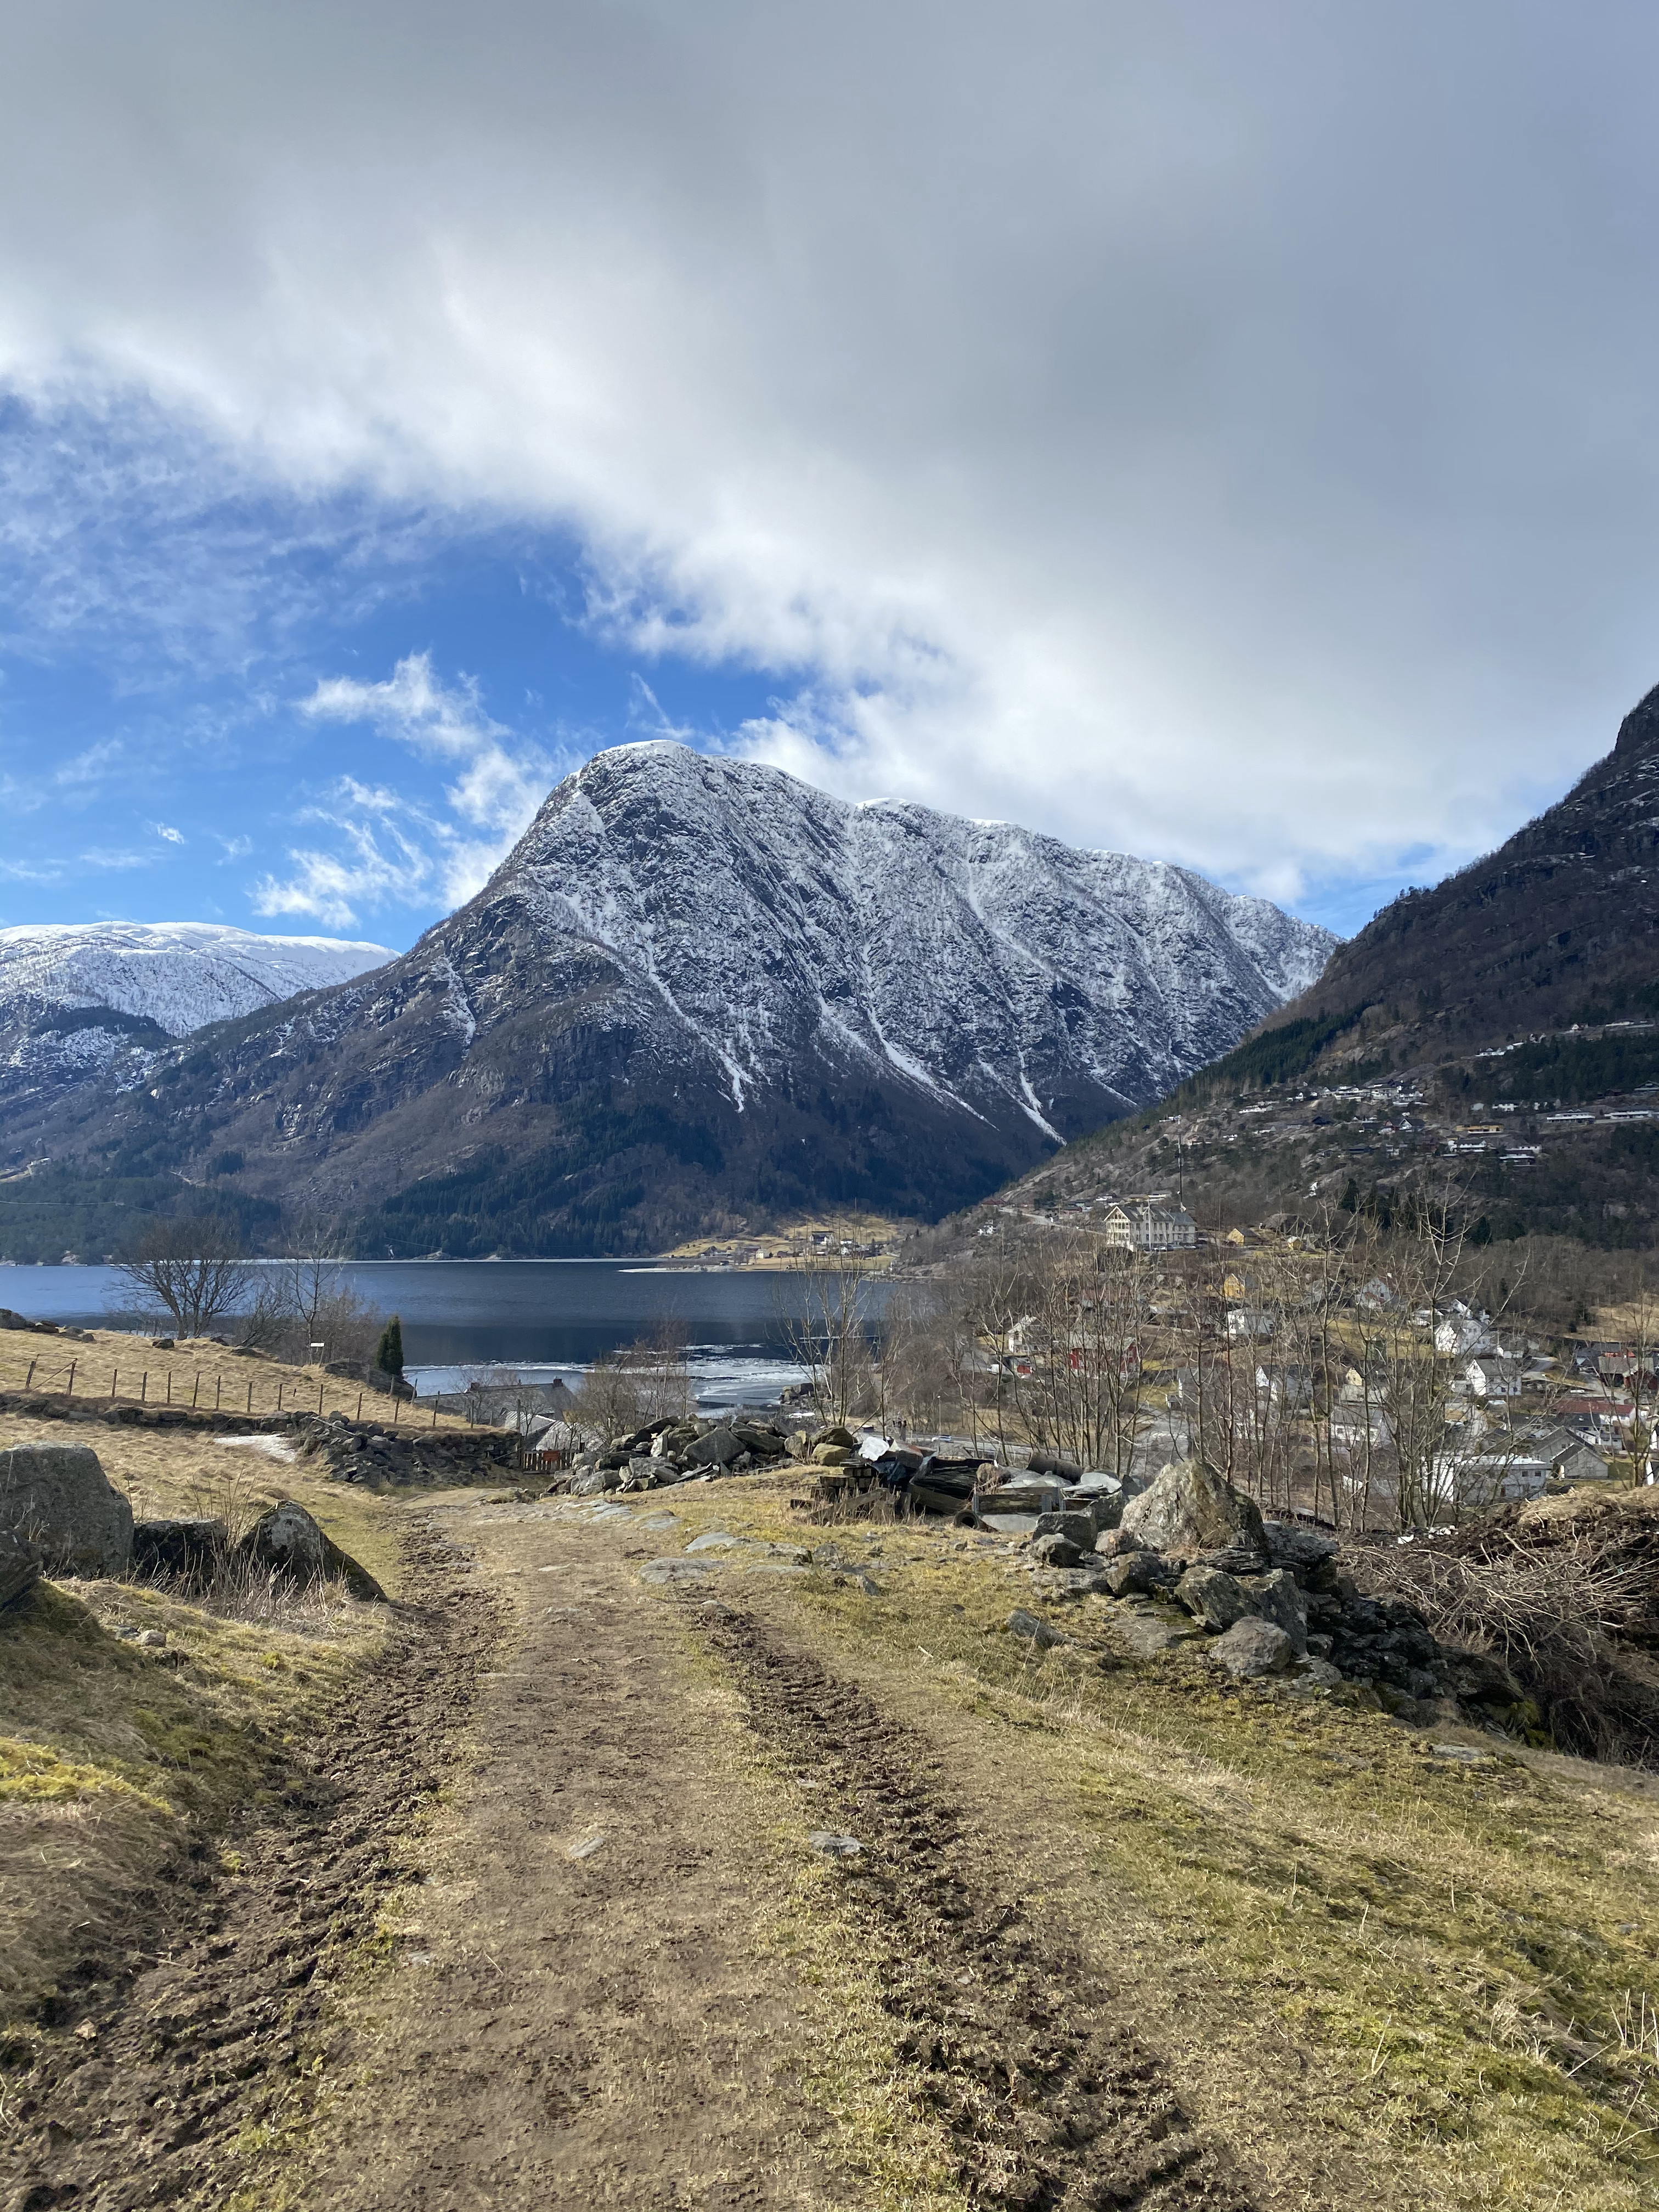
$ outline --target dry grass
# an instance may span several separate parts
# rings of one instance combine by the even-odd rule
[[[76,1400],[108,1401],[113,1380],[119,1401],[143,1399],[148,1405],[173,1405],[263,1415],[283,1410],[318,1411],[320,1394],[323,1411],[356,1417],[361,1400],[362,1418],[393,1419],[392,1401],[318,1369],[241,1354],[204,1339],[182,1341],[172,1352],[156,1350],[148,1339],[101,1329],[90,1332],[91,1342],[21,1331],[0,1330],[0,1391],[21,1389],[33,1370],[33,1388],[54,1393],[68,1389],[71,1364]],[[431,1427],[433,1416],[429,1405],[416,1412],[405,1403],[399,1415],[400,1424]],[[440,1413],[439,1428],[465,1428],[463,1417]]]
[[[45,1584],[0,1615],[0,2022],[12,2027],[52,2018],[55,1992],[78,1978],[78,1962],[121,1958],[134,1902],[192,1837],[217,1832],[235,1807],[276,1800],[285,1784],[292,1734],[376,1646],[383,1632],[381,1609],[354,1603],[336,1589],[267,1600],[258,1618],[235,1620],[155,1588],[112,1583]],[[164,1630],[167,1646],[155,1650],[116,1638],[116,1627]]]
[[[1029,1582],[950,1527],[916,1524],[836,1535],[850,1565],[868,1561],[887,1583],[874,1600],[823,1575],[782,1587],[757,1577],[721,1584],[725,1595],[766,1610],[915,1725],[943,1756],[945,1786],[969,1808],[978,1858],[1006,1869],[1080,1934],[1200,2110],[1267,2175],[1267,2202],[1618,2211],[1651,2203],[1659,2172],[1659,2052],[1650,2026],[1659,1992],[1659,1787],[1649,1777],[1509,1749],[1465,1732],[1438,1730],[1492,1756],[1474,1768],[1446,1760],[1386,1717],[1322,1699],[1311,1705],[1220,1687],[1196,1657],[1101,1669],[1086,1649],[1035,1660],[1000,1629],[1012,1603],[1030,1601]],[[782,1484],[763,1480],[676,1495],[677,1547],[706,1526],[764,1538],[802,1534]],[[1046,1611],[1086,1643],[1102,1637],[1104,1609],[1093,1601]]]

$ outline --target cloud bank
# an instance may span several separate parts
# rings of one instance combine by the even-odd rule
[[[288,491],[568,529],[584,549],[586,623],[630,650],[775,671],[778,705],[733,742],[851,796],[900,795],[1192,863],[1279,896],[1421,853],[1423,874],[1490,843],[1608,744],[1617,714],[1653,680],[1659,443],[1651,100],[1659,20],[1632,6],[1490,0],[1370,10],[1324,0],[1077,0],[1018,9],[979,0],[853,0],[832,10],[642,0],[330,1],[266,9],[67,0],[18,26],[0,154],[0,375],[32,406],[98,405],[117,421],[161,419]],[[421,866],[465,885],[521,817],[537,763],[416,657],[388,681],[322,684],[308,711],[356,715],[456,768],[442,837],[360,785],[346,859],[302,848],[264,909],[347,923],[370,884]],[[74,544],[58,536],[52,605],[73,618]],[[157,507],[189,514],[204,496],[158,465]]]

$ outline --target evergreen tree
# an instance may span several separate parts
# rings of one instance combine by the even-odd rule
[[[376,1368],[397,1380],[402,1378],[404,1363],[400,1317],[395,1314],[388,1322],[379,1342],[375,1355]]]

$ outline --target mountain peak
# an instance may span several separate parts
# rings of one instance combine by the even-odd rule
[[[118,1143],[113,1127],[166,1121],[162,1155],[191,1176],[228,1151],[244,1159],[249,1190],[376,1210],[366,1241],[380,1250],[615,1250],[659,1248],[712,1220],[799,1212],[828,1202],[934,1217],[995,1187],[1065,1139],[1146,1103],[1231,1044],[1319,971],[1334,941],[1327,933],[1180,870],[902,802],[854,806],[773,767],[651,739],[601,752],[562,781],[483,891],[380,972],[190,1057],[191,1078],[163,1085],[166,1109],[124,1104],[76,1126],[76,1144]]]

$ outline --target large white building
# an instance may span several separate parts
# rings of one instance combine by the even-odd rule
[[[1124,1249],[1154,1251],[1195,1248],[1198,1228],[1192,1217],[1181,1207],[1164,1207],[1148,1204],[1112,1205],[1103,1219],[1105,1242]]]

